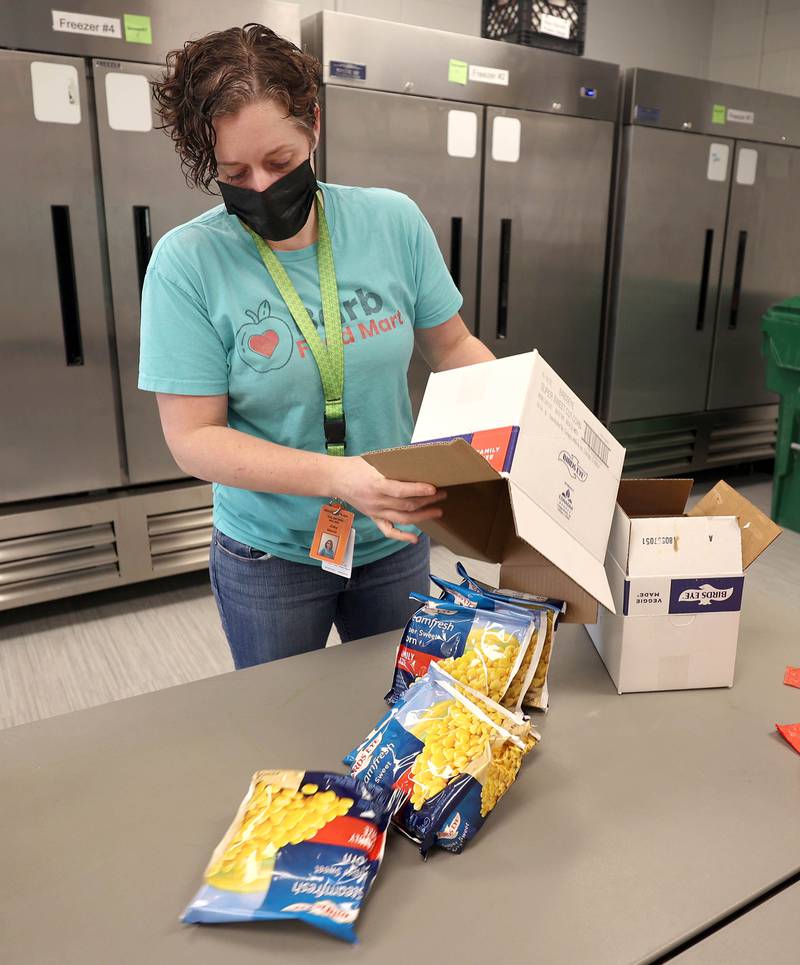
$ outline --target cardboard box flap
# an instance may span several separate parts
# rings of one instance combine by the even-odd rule
[[[503,516],[504,506],[509,516],[507,485],[504,479],[464,440],[458,439],[450,442],[425,444],[367,453],[362,457],[388,478],[406,482],[426,482],[448,490],[447,498],[441,505],[443,513],[441,518],[425,522],[419,527],[434,540],[446,546],[455,554],[492,562],[499,562],[497,544],[496,521]]]
[[[733,517],[680,516],[641,517],[630,520],[630,536],[628,549],[627,574],[630,578],[653,577],[683,578],[742,574],[741,534],[737,520]]]
[[[694,482],[690,479],[664,478],[662,479],[625,479],[620,482],[617,501],[628,516],[632,518],[647,516],[679,516],[683,514]]]
[[[518,535],[592,596],[614,613],[614,604],[603,562],[597,559],[545,512],[513,481],[508,481],[516,531]]]
[[[486,482],[500,480],[500,476],[478,452],[461,438],[449,442],[425,444],[377,451],[365,454],[363,458],[387,478],[407,482],[424,482],[440,487],[448,487],[477,482]]]
[[[741,532],[742,552],[742,566],[744,570],[781,534],[782,529],[760,510],[722,480],[689,511],[689,516],[737,516]]]
[[[500,588],[545,596],[566,601],[567,607],[561,622],[585,624],[597,622],[598,614],[598,605],[594,597],[572,580],[560,570],[530,547],[525,544],[530,557],[526,557],[524,552],[516,553],[518,562],[504,562],[500,568],[499,581]]]
[[[508,520],[505,529],[511,526],[511,511],[507,484],[503,479],[494,481],[457,485],[449,487],[447,498],[441,505],[443,517],[422,523],[420,527],[435,541],[441,543],[457,555],[479,559],[490,562],[500,562],[503,544],[499,530],[504,528],[503,520]]]
[[[411,441],[416,443],[510,426],[519,426],[524,412],[526,396],[534,360],[532,352],[434,373],[429,377]]]

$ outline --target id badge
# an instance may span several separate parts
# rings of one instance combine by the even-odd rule
[[[353,561],[356,532],[354,528],[350,531],[345,554],[342,564],[338,566],[334,563],[326,561],[322,562],[321,567],[324,570],[335,574],[347,579],[351,577]]]
[[[348,543],[354,520],[354,514],[337,503],[330,503],[322,506],[320,512],[309,555],[313,559],[339,566],[343,564],[348,547]]]

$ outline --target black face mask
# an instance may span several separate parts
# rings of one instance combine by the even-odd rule
[[[256,232],[268,241],[283,241],[296,235],[306,223],[318,189],[318,185],[309,158],[297,167],[261,192],[217,180],[228,214],[237,215]]]

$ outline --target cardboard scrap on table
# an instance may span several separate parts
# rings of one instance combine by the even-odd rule
[[[800,667],[787,666],[783,682],[789,686],[800,688]]]
[[[800,723],[786,725],[776,724],[776,728],[786,741],[800,754]]]

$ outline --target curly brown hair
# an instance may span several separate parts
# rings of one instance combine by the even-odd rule
[[[217,174],[213,120],[217,116],[234,113],[252,101],[264,98],[277,102],[312,138],[321,76],[320,62],[262,24],[250,23],[213,33],[185,43],[182,49],[171,51],[167,56],[167,70],[161,79],[152,85],[162,122],[161,128],[167,131],[174,142],[187,183],[210,193],[209,186]]]

